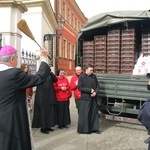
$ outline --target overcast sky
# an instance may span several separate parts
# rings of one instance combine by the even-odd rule
[[[128,10],[150,10],[150,0],[76,0],[76,2],[86,17],[91,18],[91,17],[100,13],[113,11]]]
[[[87,18],[91,18],[91,17],[96,15],[100,13],[107,12],[115,11],[126,10],[150,10],[150,0],[75,0],[78,5],[79,6],[81,10]],[[52,5],[52,8],[54,4],[54,0],[50,0],[50,1]]]

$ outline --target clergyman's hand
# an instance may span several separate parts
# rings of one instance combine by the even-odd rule
[[[93,92],[91,95],[91,97],[95,97],[96,96],[96,92]]]
[[[48,57],[47,59],[48,51],[46,49],[42,49],[41,47],[40,52],[41,60],[47,61]]]
[[[91,89],[91,95],[94,91],[94,89]]]

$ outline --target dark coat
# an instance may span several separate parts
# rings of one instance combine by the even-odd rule
[[[49,66],[44,62],[42,62],[38,72],[37,71],[36,75],[31,75],[24,72],[20,69],[16,68],[11,68],[4,71],[0,71],[0,150],[31,150],[31,142],[30,138],[29,125],[27,113],[26,100],[26,88],[36,86],[45,82],[50,70]]]
[[[141,122],[142,125],[146,127],[149,132],[150,130],[150,97],[148,97],[147,100],[142,106],[139,112],[138,113],[137,120],[138,118],[139,122]]]
[[[35,103],[34,103],[36,107],[42,107],[44,102],[47,101],[48,101],[48,105],[50,106],[51,105],[56,104],[56,97],[55,90],[53,84],[54,83],[58,82],[57,81],[57,79],[55,75],[51,72],[47,78],[45,83],[41,85],[37,86],[35,97]]]
[[[81,92],[81,99],[87,100],[87,101],[91,100],[91,89],[95,89],[93,90],[97,93],[95,94],[98,94],[100,88],[95,74],[93,74],[89,76],[85,73],[81,75],[80,74],[78,84],[78,88]],[[97,97],[96,95],[95,100]]]
[[[57,79],[55,75],[51,72],[49,76],[47,78],[46,82],[44,84],[37,86],[37,88],[35,96],[34,108],[34,112],[32,126],[34,128],[38,128],[40,127],[44,129],[44,128],[48,128],[53,126],[55,125],[57,121],[55,121],[56,117],[56,115],[54,116],[56,110],[53,108],[57,101],[56,102],[56,97],[55,90],[53,84],[53,83],[57,82]]]
[[[93,97],[91,97],[91,88],[92,90],[93,88],[97,95],[99,91],[99,84],[97,80],[96,75],[93,74],[89,76],[85,73],[79,77],[78,86],[78,87],[81,92],[81,101],[79,111],[78,125],[77,130],[80,133],[91,133],[96,131],[99,130],[99,124],[98,109],[97,100],[97,96]]]

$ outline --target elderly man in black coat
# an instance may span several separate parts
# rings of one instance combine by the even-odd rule
[[[51,72],[50,73],[45,83],[41,85],[37,86],[36,94],[35,94],[34,111],[33,120],[32,124],[32,128],[37,128],[41,127],[41,132],[45,134],[49,134],[49,131],[52,131],[55,130],[50,127],[54,127],[57,123],[57,116],[56,111],[57,113],[56,106],[56,95],[55,90],[53,84],[53,83],[57,82],[57,79],[55,75]]]
[[[93,66],[89,64],[89,65],[86,66],[86,69],[84,74],[80,75],[78,83],[78,88],[81,92],[81,100],[79,112],[78,126],[77,131],[79,133],[83,133],[87,134],[95,132],[94,133],[100,134],[99,127],[99,121],[98,110],[97,97],[99,90],[99,84],[98,82],[95,74],[93,74]]]

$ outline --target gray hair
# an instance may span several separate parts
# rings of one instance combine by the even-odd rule
[[[17,52],[14,53],[9,55],[4,56],[0,56],[0,62],[5,62],[5,63],[9,62],[10,59],[16,57],[17,56]]]

